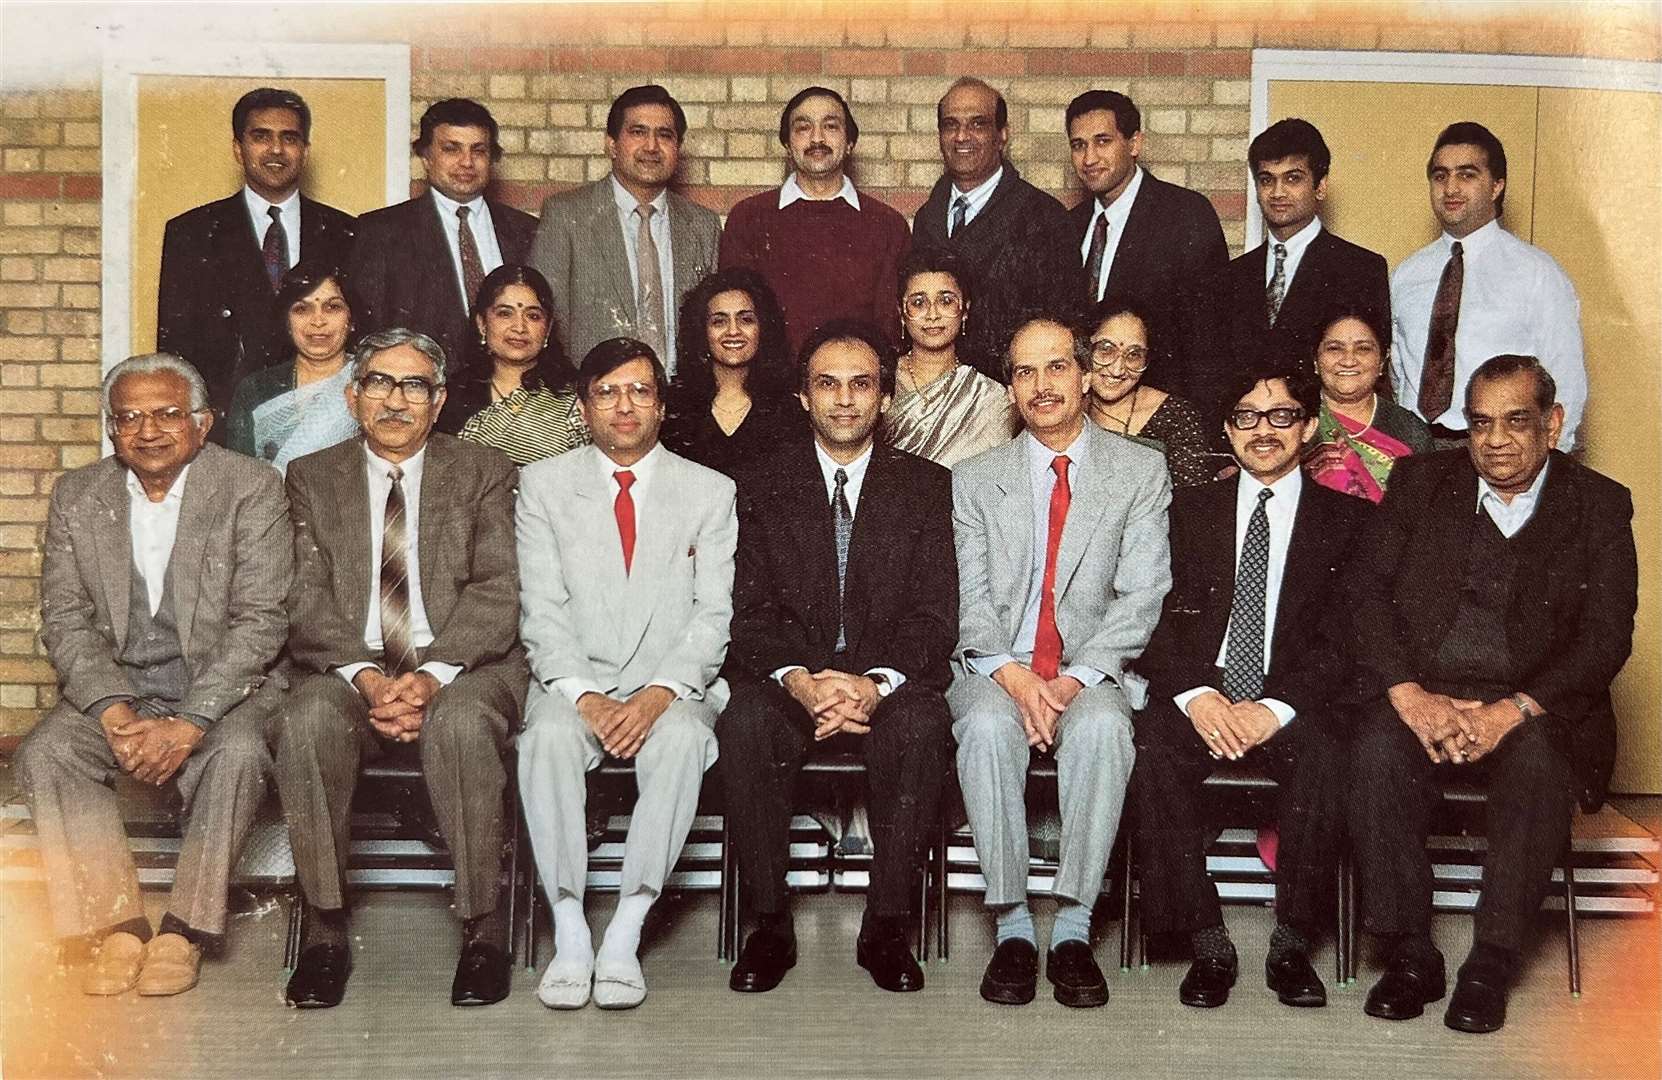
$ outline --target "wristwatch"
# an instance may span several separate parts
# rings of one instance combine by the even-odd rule
[[[1516,693],[1509,698],[1510,702],[1520,711],[1524,720],[1531,720],[1541,715],[1541,711],[1526,697],[1520,693]]]

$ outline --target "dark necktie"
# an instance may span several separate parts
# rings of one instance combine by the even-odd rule
[[[1062,643],[1057,623],[1054,591],[1060,542],[1071,500],[1068,472],[1070,459],[1062,454],[1054,459],[1051,466],[1056,475],[1050,498],[1046,555],[1041,589],[1040,606],[1032,660],[1032,670],[1046,680],[1058,677]]]
[[[1274,246],[1275,263],[1272,276],[1267,288],[1266,299],[1266,307],[1269,325],[1273,327],[1278,317],[1286,292],[1286,280],[1285,269],[1287,250],[1284,244],[1277,242]]]
[[[464,308],[471,310],[485,275],[476,239],[469,224],[470,206],[461,206],[457,208],[458,226],[458,249],[464,282]]]
[[[635,212],[639,219],[636,250],[638,294],[637,299],[637,331],[639,339],[651,347],[660,360],[667,364],[666,349],[664,294],[659,254],[651,229],[651,221],[656,209],[651,203],[637,204]]]
[[[1108,230],[1108,220],[1105,213],[1097,216],[1093,229],[1091,242],[1085,268],[1087,295],[1087,302],[1095,303],[1099,297],[1099,281],[1105,256]]]
[[[1270,536],[1266,505],[1274,493],[1266,487],[1259,492],[1257,504],[1249,520],[1237,569],[1226,650],[1223,693],[1233,702],[1259,699],[1264,689],[1264,645],[1267,574],[1270,550]]]
[[[839,605],[837,652],[846,649],[846,631],[843,621],[843,596],[853,524],[853,515],[846,495],[847,473],[843,468],[838,468],[834,474],[835,485],[832,503],[835,531]]]
[[[969,200],[967,195],[959,194],[954,201],[949,237],[955,236],[962,228],[966,222]]]
[[[266,272],[272,288],[276,289],[289,266],[287,236],[281,220],[281,209],[272,205],[268,210],[269,224],[263,240],[262,251]]]
[[[626,574],[632,570],[632,559],[637,537],[635,507],[630,490],[636,478],[631,470],[618,470],[613,473],[619,488],[614,504],[614,512],[618,528]]]
[[[406,673],[415,668],[415,652],[412,639],[408,571],[408,543],[405,498],[401,484],[402,470],[396,465],[388,469],[391,485],[385,506],[383,540],[379,582],[380,609],[384,667],[390,676]]]
[[[1421,416],[1429,422],[1434,422],[1450,407],[1453,396],[1455,360],[1455,344],[1463,284],[1463,248],[1461,242],[1455,241],[1442,273],[1434,299],[1421,374],[1417,405]]]

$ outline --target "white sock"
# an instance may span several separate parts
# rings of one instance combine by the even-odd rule
[[[651,892],[644,889],[621,898],[605,933],[600,950],[602,956],[618,959],[635,957],[638,953],[644,920],[656,897]]]
[[[584,912],[582,899],[563,895],[552,906],[554,929],[555,961],[562,967],[580,968],[587,969],[593,965],[593,949],[591,935]]]

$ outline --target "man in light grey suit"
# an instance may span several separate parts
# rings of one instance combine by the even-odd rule
[[[567,356],[584,356],[600,341],[625,336],[645,342],[661,358],[669,375],[676,373],[676,323],[682,298],[717,265],[721,225],[717,215],[670,190],[687,125],[683,108],[662,86],[646,85],[628,88],[609,108],[605,146],[613,167],[609,177],[547,198],[528,260],[553,286],[558,324]]]
[[[639,340],[614,337],[591,349],[579,369],[580,406],[595,443],[524,469],[516,517],[521,586],[521,633],[532,668],[525,730],[519,740],[520,789],[539,874],[553,908],[555,954],[539,985],[539,998],[550,1008],[579,1008],[592,997],[601,1008],[631,1008],[645,999],[646,986],[637,955],[642,924],[679,855],[692,822],[704,773],[717,757],[714,723],[729,694],[719,674],[729,641],[737,529],[734,482],[659,446],[666,377],[653,351]],[[634,761],[639,793],[626,840],[618,906],[597,955],[582,908],[587,862],[584,776],[607,756]]]
[[[1027,428],[1023,437],[958,464],[953,475],[955,541],[960,575],[960,637],[949,695],[961,787],[987,889],[985,903],[996,913],[998,944],[980,987],[984,999],[1020,1005],[1033,999],[1037,978],[1036,937],[1026,895],[1029,857],[1024,783],[1031,751],[1055,754],[1063,835],[1054,892],[1059,904],[1045,969],[1058,1001],[1073,1008],[1105,1005],[1109,992],[1089,945],[1090,914],[1105,872],[1134,758],[1131,711],[1125,667],[1149,641],[1171,582],[1167,525],[1171,488],[1162,454],[1086,423],[1084,404],[1089,385],[1088,345],[1061,316],[1044,314],[1020,321],[1004,357],[1010,395]]]
[[[22,787],[29,797],[47,878],[56,934],[98,936],[102,944],[82,987],[89,994],[175,995],[196,985],[202,948],[223,941],[228,879],[272,769],[266,741],[270,694],[257,694],[281,648],[288,625],[282,602],[292,577],[289,519],[277,473],[219,446],[203,445],[213,419],[206,385],[195,368],[168,353],[124,359],[103,380],[103,405],[116,455],[64,474],[53,491],[47,525],[42,582],[42,636],[60,681],[60,701],[24,740],[16,759]],[[147,920],[112,783],[123,772],[149,785],[176,781],[188,815],[173,889],[157,935]]]

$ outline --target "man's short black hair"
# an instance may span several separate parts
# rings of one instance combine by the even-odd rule
[[[473,100],[461,98],[451,98],[436,102],[425,111],[420,119],[419,137],[412,143],[412,150],[419,156],[430,146],[437,126],[479,127],[488,130],[492,162],[501,159],[503,149],[499,141],[499,130],[497,122],[485,106]]]
[[[1543,415],[1548,414],[1557,402],[1557,389],[1555,380],[1539,359],[1533,356],[1517,354],[1501,354],[1490,358],[1482,363],[1468,380],[1465,391],[1464,412],[1469,416],[1476,385],[1480,381],[1491,381],[1503,379],[1519,373],[1527,373],[1533,376],[1535,383],[1534,403]]]
[[[1305,157],[1314,183],[1320,183],[1328,174],[1331,163],[1331,153],[1320,132],[1313,124],[1300,118],[1285,118],[1271,125],[1252,140],[1248,152],[1249,167],[1255,175],[1262,164],[1298,156]]]
[[[1307,419],[1317,418],[1320,410],[1320,386],[1306,370],[1308,366],[1286,361],[1266,361],[1238,369],[1226,383],[1222,399],[1222,414],[1216,418],[1219,422],[1226,422],[1241,400],[1255,389],[1259,383],[1275,380],[1283,381],[1289,393],[1304,411]]]
[[[1141,118],[1139,109],[1129,97],[1119,92],[1097,89],[1091,89],[1077,96],[1068,104],[1065,116],[1065,132],[1071,135],[1071,126],[1079,116],[1096,111],[1109,111],[1114,115],[1116,127],[1121,136],[1128,139],[1140,131]]]
[[[1450,124],[1439,134],[1427,163],[1428,178],[1437,151],[1447,145],[1474,145],[1484,152],[1490,174],[1495,180],[1505,180],[1507,175],[1506,155],[1501,141],[1485,126],[1477,122],[1464,121]],[[1504,188],[1496,200],[1497,213],[1503,209],[1505,192]]]
[[[248,124],[253,111],[274,108],[289,109],[297,114],[303,141],[308,144],[312,120],[309,107],[298,93],[284,88],[262,87],[243,94],[233,106],[232,119],[233,139],[240,140]]]
[[[782,146],[789,147],[790,114],[807,99],[816,96],[827,97],[836,101],[844,113],[846,134],[849,148],[853,147],[857,141],[859,129],[847,102],[836,90],[820,86],[810,86],[796,93],[786,104],[781,113],[779,125],[779,140]]]
[[[681,105],[664,86],[656,84],[646,84],[628,88],[615,99],[609,109],[606,124],[606,134],[615,140],[621,133],[625,114],[628,109],[644,105],[661,105],[667,107],[673,115],[678,143],[684,141],[687,125],[685,113]]]
[[[1023,309],[1009,325],[1009,329],[1000,341],[998,353],[1005,382],[1009,381],[1012,365],[1012,349],[1015,337],[1023,330],[1034,323],[1047,322],[1069,331],[1074,343],[1073,355],[1076,363],[1082,371],[1090,371],[1091,350],[1089,330],[1094,328],[1095,323],[1089,328],[1085,326],[1077,309],[1072,307],[1056,306],[1052,307],[1032,307]]]
[[[881,393],[891,396],[894,392],[896,358],[890,345],[880,330],[868,320],[853,318],[840,318],[823,324],[810,334],[798,352],[798,383],[803,392],[807,391],[810,360],[820,349],[829,344],[843,342],[862,345],[870,350],[878,360]]]
[[[636,359],[647,359],[650,363],[659,401],[664,402],[668,392],[668,378],[661,361],[651,346],[637,339],[626,337],[617,337],[598,342],[584,357],[578,369],[576,385],[581,398],[586,402],[595,383],[614,370]]]
[[[945,98],[954,90],[966,86],[981,88],[990,92],[995,96],[995,125],[998,130],[1006,130],[1008,126],[1008,105],[1002,93],[983,80],[970,76],[963,76],[953,82],[937,103],[937,125],[941,121]]]

